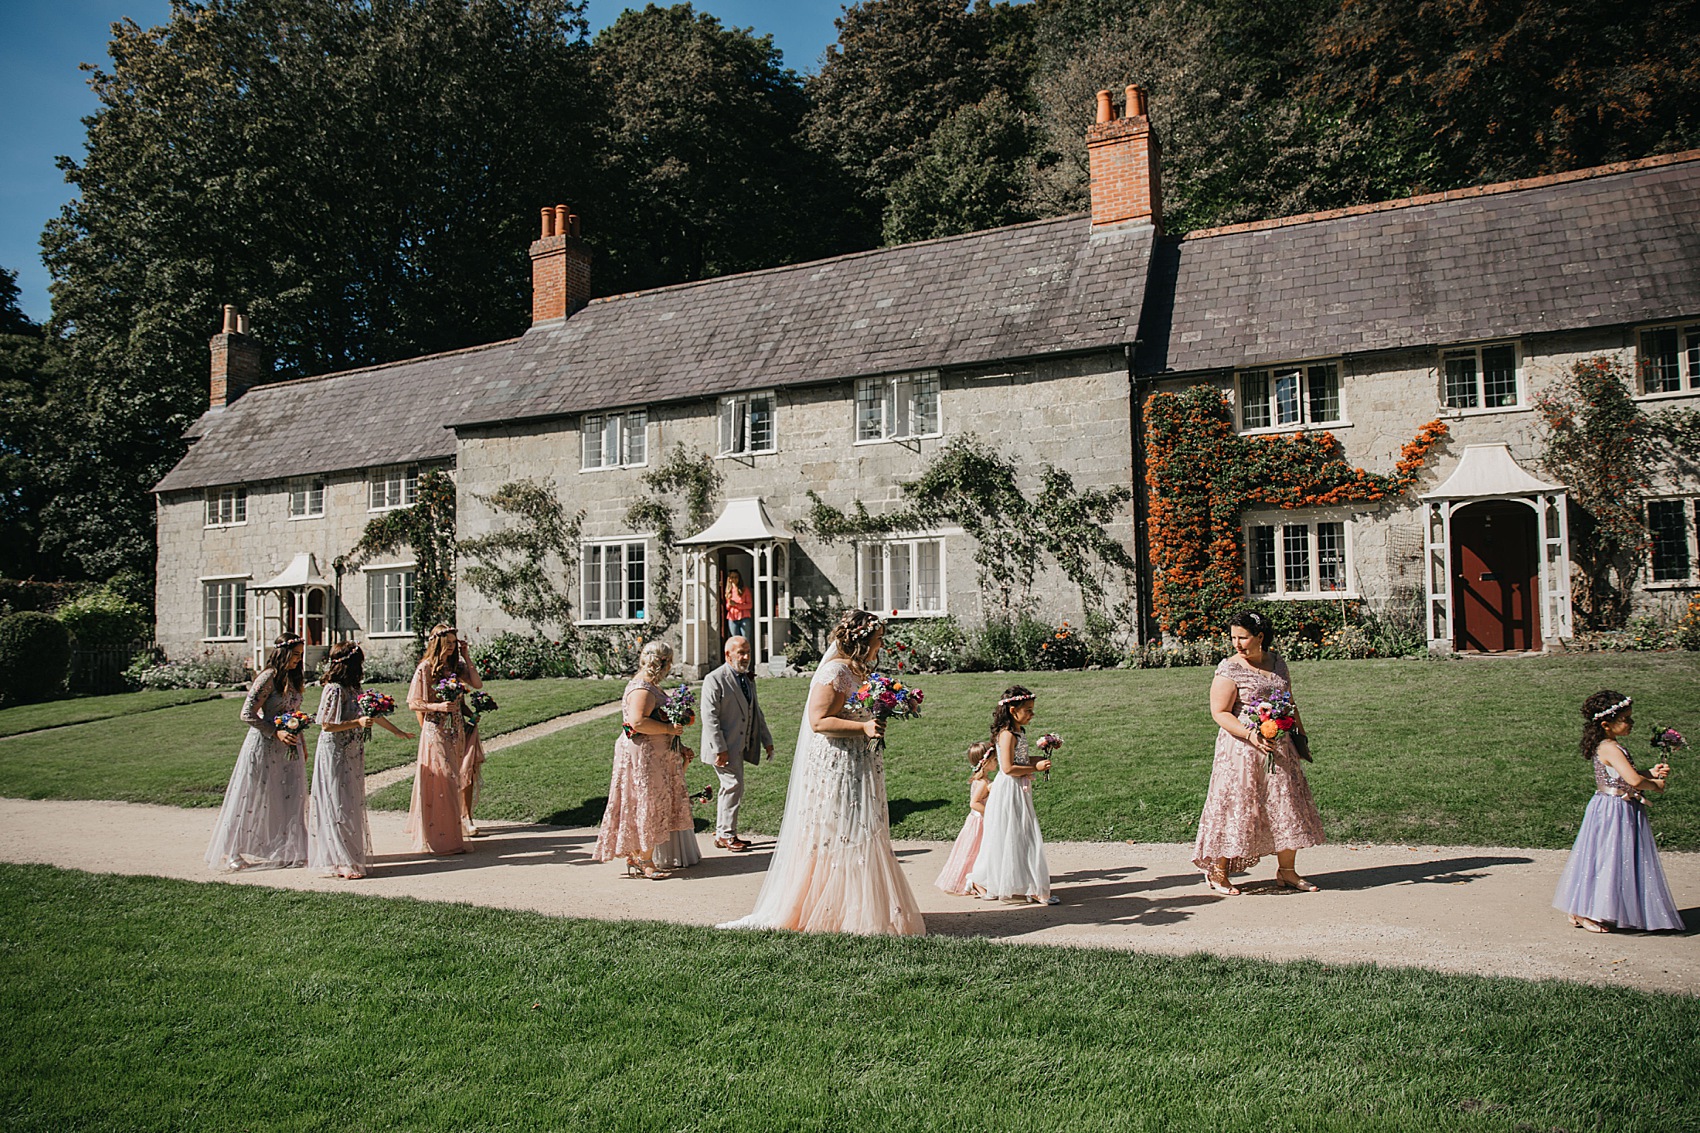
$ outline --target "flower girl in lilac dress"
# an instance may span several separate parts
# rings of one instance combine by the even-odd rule
[[[936,887],[948,893],[964,895],[969,894],[968,875],[978,855],[983,833],[983,817],[990,788],[989,772],[996,759],[996,752],[992,743],[981,741],[970,745],[967,758],[974,769],[969,784],[969,813],[957,838],[944,868],[935,882]]]
[[[1685,927],[1667,883],[1650,829],[1644,791],[1664,792],[1670,767],[1662,762],[1645,775],[1636,768],[1619,740],[1632,731],[1631,698],[1607,689],[1588,698],[1581,709],[1584,721],[1581,754],[1592,763],[1596,790],[1587,807],[1581,827],[1555,893],[1553,906],[1569,914],[1571,924],[1595,932],[1608,932],[1614,927],[1647,930],[1679,930]]]

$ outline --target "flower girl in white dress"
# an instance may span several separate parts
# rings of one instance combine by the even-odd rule
[[[1032,760],[1025,736],[1025,727],[1034,717],[1035,695],[1023,686],[1011,686],[1004,694],[993,711],[992,736],[997,752],[1000,773],[992,785],[986,805],[981,846],[968,880],[971,893],[986,899],[1022,899],[1041,904],[1058,904],[1051,892],[1049,869],[1032,796],[1032,774],[1049,770],[1050,759]]]

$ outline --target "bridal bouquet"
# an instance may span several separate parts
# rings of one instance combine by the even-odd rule
[[[299,736],[312,722],[312,717],[299,711],[292,711],[283,713],[273,717],[271,722],[278,731],[287,733],[293,736]],[[290,758],[294,758],[296,745],[292,744]]]
[[[696,705],[695,696],[687,684],[682,684],[670,694],[661,706],[661,711],[670,723],[681,727],[691,725],[696,720]]]
[[[391,715],[395,710],[396,705],[393,697],[375,689],[365,689],[356,698],[357,709],[362,717],[383,717]],[[362,740],[370,740],[372,730],[368,727],[362,729]]]
[[[1659,762],[1666,762],[1673,753],[1690,745],[1682,734],[1674,729],[1656,725],[1653,729],[1650,738],[1650,744],[1658,753]]]
[[[468,693],[462,706],[462,716],[469,727],[476,727],[483,714],[497,710],[498,705],[493,696],[481,689],[475,689]]]
[[[877,671],[872,673],[846,701],[846,708],[856,710],[865,709],[879,720],[913,718],[921,715],[923,696],[922,690],[904,684],[901,679],[890,677]]]
[[[1054,733],[1047,732],[1037,740],[1037,746],[1041,752],[1045,753],[1046,757],[1054,761],[1055,754],[1063,745],[1062,739]],[[1049,778],[1049,768],[1042,773],[1047,782]]]
[[[1283,690],[1277,690],[1265,699],[1246,705],[1240,717],[1248,728],[1256,728],[1265,739],[1274,739],[1283,732],[1292,732],[1297,723],[1297,707],[1290,694]],[[1266,755],[1266,772],[1273,770],[1274,764],[1273,746]]]

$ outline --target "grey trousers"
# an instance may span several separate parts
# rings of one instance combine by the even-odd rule
[[[716,835],[722,839],[728,839],[736,836],[739,810],[744,790],[744,760],[741,753],[730,753],[727,766],[715,768],[719,783],[716,822]]]

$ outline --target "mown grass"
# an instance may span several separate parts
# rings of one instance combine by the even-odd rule
[[[576,921],[482,908],[0,866],[0,997],[9,1029],[0,1057],[0,1126],[21,1131],[482,1129],[733,1130],[1425,1130],[1594,1129],[1669,1131],[1700,1128],[1700,1063],[1685,1055],[1700,1024],[1700,999],[1579,986],[1382,969],[1047,948],[940,938],[901,940],[735,933],[661,924]]]
[[[0,742],[0,796],[28,798],[105,799],[193,806],[218,806],[247,729],[239,720],[240,700],[220,699],[133,713],[19,736]],[[622,682],[587,680],[493,681],[486,685],[501,706],[480,724],[489,737],[619,698]],[[409,763],[416,758],[417,744],[392,735],[376,728],[367,749],[368,772]],[[412,716],[400,706],[394,721],[406,731],[418,731]],[[321,688],[308,686],[304,711],[316,712]],[[405,700],[405,685],[374,685],[395,696],[399,707]],[[151,693],[124,694],[145,705]],[[309,758],[318,732],[308,732]]]
[[[1593,784],[1579,753],[1580,701],[1604,685],[1636,696],[1637,744],[1655,719],[1700,738],[1700,667],[1693,654],[1631,654],[1495,660],[1318,662],[1294,665],[1295,693],[1316,746],[1316,763],[1307,770],[1332,840],[1563,848],[1572,842]],[[1206,712],[1211,670],[1196,668],[1123,672],[936,675],[916,678],[927,694],[925,717],[891,725],[886,765],[893,831],[899,838],[952,839],[966,810],[966,745],[986,734],[992,704],[1007,684],[1022,683],[1040,693],[1034,730],[1056,730],[1067,744],[1049,781],[1036,784],[1037,809],[1046,836],[1058,840],[1191,841],[1208,782],[1216,728]],[[618,721],[610,717],[510,749],[488,763],[479,814],[490,817],[591,826],[601,819]],[[779,823],[807,682],[775,679],[761,682],[762,699],[780,754],[748,773],[742,826],[771,834]],[[1661,846],[1700,850],[1700,785],[1679,756],[1671,790],[1654,804],[1653,824]],[[409,796],[405,783],[374,796],[375,806],[405,810]],[[706,768],[692,765],[692,787],[714,781]]]
[[[0,737],[150,711],[220,698],[221,692],[201,689],[147,690],[142,692],[77,698],[11,707],[0,711]]]

